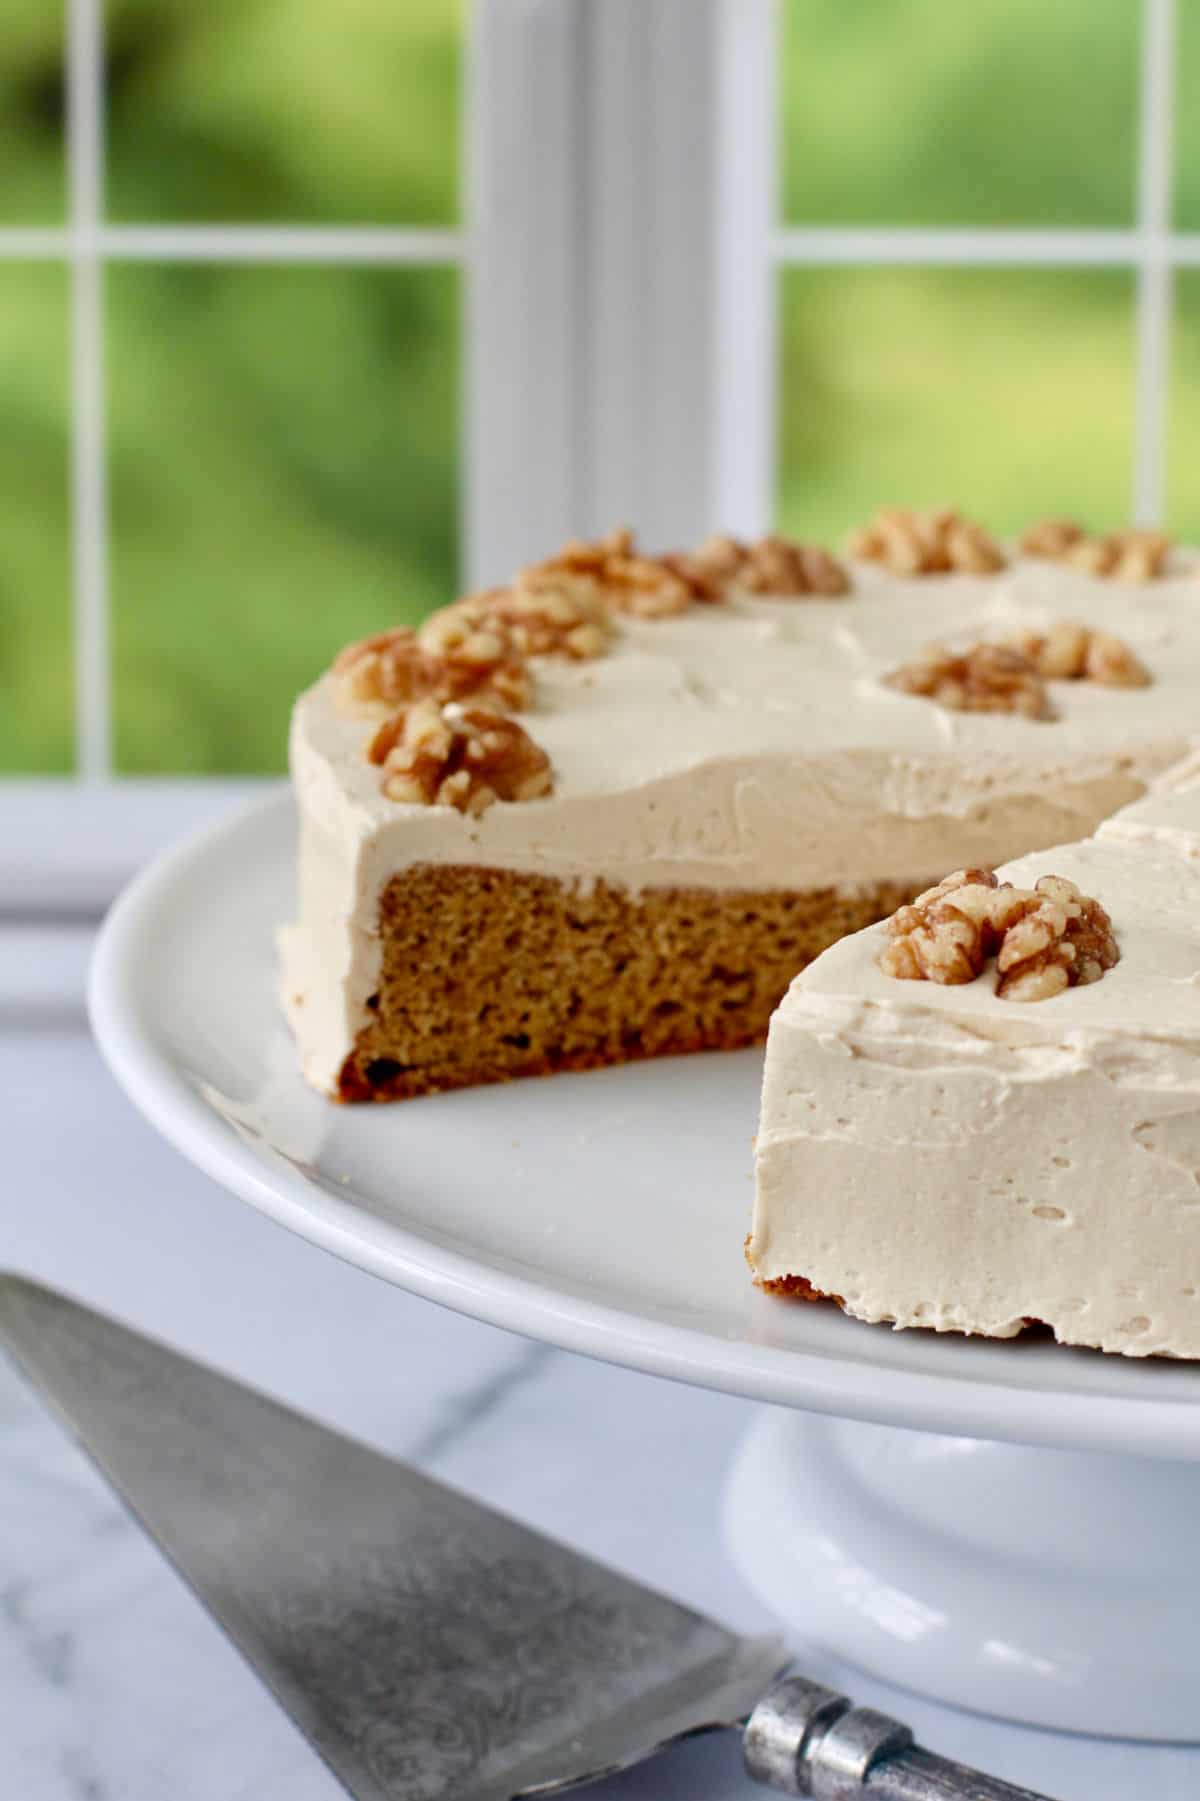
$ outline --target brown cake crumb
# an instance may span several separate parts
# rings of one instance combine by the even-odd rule
[[[403,708],[379,728],[368,746],[368,759],[383,768],[382,790],[390,799],[409,804],[449,806],[476,817],[497,801],[515,802],[543,797],[553,792],[549,759],[515,720],[482,707],[466,709],[425,699]]]
[[[381,965],[377,990],[338,1087],[344,1101],[388,1100],[563,1070],[591,1069],[638,1059],[747,1045],[765,1037],[769,1019],[798,970],[839,938],[891,913],[916,890],[911,883],[883,882],[845,889],[747,891],[695,888],[652,888],[639,893],[601,880],[583,886],[542,875],[471,866],[426,864],[407,868],[388,883],[379,910]]]
[[[997,997],[1014,1001],[1042,1001],[1072,986],[1095,982],[1118,961],[1119,953],[1109,916],[1098,901],[1084,895],[1069,879],[1043,876],[1032,890],[998,883],[993,873],[985,870],[959,870],[897,912],[887,924],[889,941],[878,959],[884,973],[901,980],[930,980],[946,986],[974,981],[990,955],[996,953]]]
[[[916,659],[888,673],[882,679],[884,685],[911,696],[930,699],[943,708],[954,711],[1017,714],[1033,720],[1050,720],[1054,715],[1043,680],[1031,660],[1012,646],[980,643],[960,652],[940,645],[931,646]]]
[[[989,574],[1006,566],[1002,549],[981,524],[963,518],[955,509],[943,508],[921,512],[897,507],[881,509],[869,523],[850,534],[846,547],[849,557],[880,563],[899,576],[921,576],[956,572]]]

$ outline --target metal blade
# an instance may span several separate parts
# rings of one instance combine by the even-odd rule
[[[624,1768],[679,1736],[742,1721],[788,1659],[779,1640],[744,1638],[467,1498],[41,1286],[0,1276],[0,1340],[357,1801],[506,1801]]]

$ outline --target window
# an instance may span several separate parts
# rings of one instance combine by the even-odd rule
[[[457,581],[460,263],[459,144],[462,21],[457,0],[411,0],[328,11],[302,0],[71,0],[64,11],[26,5],[0,27],[0,318],[4,323],[0,446],[7,516],[0,542],[4,674],[15,700],[0,720],[0,757],[6,770],[116,774],[237,773],[281,768],[289,698],[349,635],[429,610]]]
[[[361,0],[334,10],[306,0],[22,0],[0,26],[0,451],[7,518],[0,539],[0,654],[9,702],[0,712],[0,766],[13,773],[178,777],[278,770],[289,697],[348,635],[421,614],[461,583],[495,579],[564,536],[630,520],[653,542],[683,541],[714,523],[835,535],[881,500],[960,501],[1003,530],[1044,509],[1200,527],[1185,478],[1200,425],[1191,399],[1200,302],[1199,124],[1171,118],[1174,89],[1200,59],[1200,21],[1172,1],[980,0],[969,9],[918,0]]]
[[[1099,10],[1082,0],[979,0],[970,9],[948,9],[934,0],[869,0],[848,9],[831,0],[787,0],[782,61],[782,221],[774,243],[780,271],[780,521],[798,530],[839,530],[889,496],[919,505],[954,499],[1005,531],[1039,513],[1078,513],[1097,522],[1186,518],[1169,501],[1164,461],[1172,390],[1167,357],[1174,269],[1195,259],[1196,244],[1172,231],[1173,95],[1176,77],[1174,0],[1123,0]],[[1180,45],[1183,67],[1200,52],[1194,23]],[[1176,405],[1169,441],[1186,445],[1188,426]],[[1187,318],[1188,277],[1179,289],[1180,320]]]

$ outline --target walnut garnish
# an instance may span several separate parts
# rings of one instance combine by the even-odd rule
[[[1027,554],[1063,562],[1097,576],[1128,584],[1142,584],[1164,575],[1171,542],[1166,534],[1153,529],[1135,528],[1091,536],[1076,522],[1068,520],[1047,520],[1030,527],[1021,535],[1020,546]]]
[[[762,595],[838,597],[847,593],[851,585],[847,570],[823,548],[778,535],[768,535],[753,541],[743,541],[724,534],[710,534],[690,559],[726,592],[732,587]]]
[[[1026,555],[1051,560],[1059,560],[1086,536],[1083,526],[1074,521],[1065,519],[1046,519],[1028,527],[1020,536],[1019,547]]]
[[[980,643],[960,652],[939,645],[930,647],[916,659],[884,675],[883,684],[903,693],[933,700],[938,706],[955,711],[1017,714],[1039,721],[1055,717],[1042,678],[1027,656],[1007,645]]]
[[[533,692],[530,674],[505,631],[479,630],[455,620],[452,628],[434,626],[451,608],[425,622],[419,634],[407,626],[398,627],[346,646],[334,661],[333,671],[338,699],[349,710],[372,709],[429,698],[443,702],[475,696],[516,711],[528,707]]]
[[[486,590],[467,596],[428,619],[418,635],[433,648],[439,634],[456,629],[500,635],[518,657],[552,656],[584,661],[607,653],[612,631],[609,615],[600,602],[581,588],[573,593],[549,580],[543,584],[534,576],[511,587]]]
[[[1085,677],[1104,685],[1123,687],[1143,687],[1151,684],[1152,676],[1132,651],[1122,640],[1110,634],[1092,631],[1089,638],[1084,671]]]
[[[566,593],[552,583],[543,586],[535,580],[500,591],[492,606],[506,622],[516,644],[526,655],[562,656],[572,660],[590,660],[608,652],[613,629],[606,610],[594,597],[578,592]]]
[[[513,591],[561,594],[577,599],[599,601],[612,610],[650,619],[672,616],[686,611],[693,603],[719,604],[735,588],[761,594],[837,596],[847,591],[850,584],[845,570],[823,549],[773,535],[750,542],[713,534],[695,551],[649,555],[638,552],[631,532],[626,528],[593,542],[572,541],[555,557],[520,572]]]
[[[393,800],[409,804],[449,806],[475,817],[497,801],[515,802],[538,798],[552,793],[552,774],[548,757],[515,720],[483,707],[444,706],[427,697],[403,708],[379,727],[367,748],[368,760],[383,767],[382,791]]]
[[[869,523],[851,534],[845,547],[849,556],[883,564],[896,575],[911,576],[958,572],[987,574],[1003,569],[1006,560],[1001,548],[981,524],[963,518],[955,509],[943,508],[921,512],[898,508],[881,509]]]
[[[727,598],[728,584],[718,569],[702,559],[702,551],[661,553],[655,560],[687,585],[692,601],[704,604],[720,604]]]
[[[897,911],[886,925],[891,940],[879,957],[880,969],[897,979],[928,979],[944,985],[966,984],[979,974],[995,943],[989,908],[998,883],[991,871],[967,868],[956,872]]]
[[[1059,876],[1043,876],[1032,890],[999,883],[990,871],[974,869],[956,872],[897,912],[886,925],[890,941],[879,956],[879,967],[893,978],[952,985],[970,982],[980,974],[989,955],[996,952],[996,995],[1005,1000],[1034,1001],[1049,998],[1069,987],[1098,981],[1120,958],[1110,918],[1099,902],[1082,894],[1075,884]]]
[[[1164,533],[1146,530],[1127,530],[1084,540],[1069,550],[1065,559],[1071,565],[1120,583],[1139,585],[1163,576],[1171,542]]]
[[[1104,685],[1120,687],[1140,687],[1149,685],[1152,678],[1135,654],[1123,641],[1113,635],[1091,629],[1076,621],[1062,620],[1050,625],[1044,633],[1027,631],[1015,634],[1006,641],[1030,662],[1043,679],[1089,679]]]
[[[570,541],[557,555],[520,572],[516,586],[599,600],[615,610],[644,618],[660,618],[682,613],[690,607],[693,597],[691,581],[665,560],[638,554],[631,530],[623,527],[594,542]]]
[[[1027,904],[1004,930],[997,957],[997,996],[1012,1001],[1035,1001],[1049,998],[1070,986],[1090,984],[1100,979],[1120,958],[1109,915],[1097,900],[1083,895],[1075,884],[1062,877],[1042,876],[1033,892],[1014,890]]]

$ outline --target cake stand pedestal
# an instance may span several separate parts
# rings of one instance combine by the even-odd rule
[[[1200,1467],[1171,1461],[1044,1449],[880,1427],[772,1409],[761,1411],[743,1444],[726,1491],[726,1530],[733,1557],[748,1583],[797,1635],[880,1677],[943,1701],[1046,1727],[1142,1739],[1193,1741],[1200,1735],[1200,1684],[1195,1666],[1200,1594],[1195,1543],[1200,1510]]]

